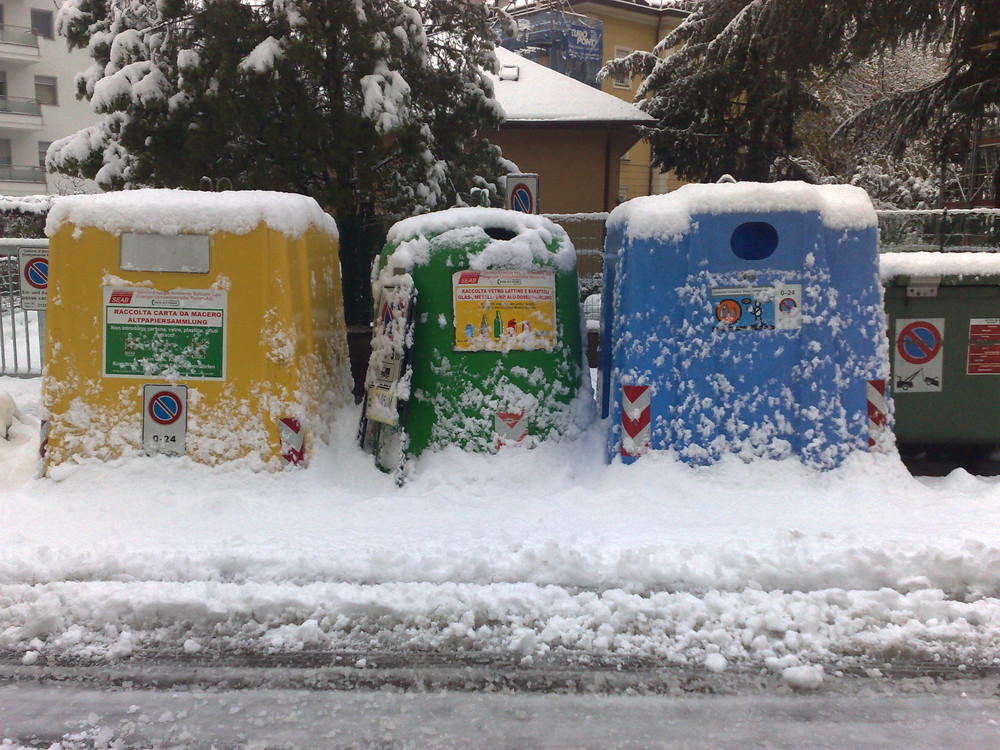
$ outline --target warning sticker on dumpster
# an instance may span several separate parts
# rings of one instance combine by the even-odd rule
[[[902,393],[911,392],[941,392],[943,383],[943,361],[945,320],[941,318],[926,319],[896,319],[895,324],[895,344],[893,348],[893,394],[897,396]]]
[[[710,289],[711,304],[714,317],[713,330],[752,330],[795,329],[801,328],[801,284],[782,284],[771,286],[719,287]]]
[[[555,271],[489,270],[481,271],[465,270],[453,274],[453,286],[455,321],[455,351],[498,351],[550,349],[556,344],[555,283]]]
[[[227,304],[227,291],[213,289],[201,290],[181,289],[165,292],[143,287],[103,287],[104,330],[103,353],[103,376],[108,377],[174,377],[186,379],[225,380]]]
[[[1000,374],[1000,318],[970,319],[968,356],[967,357],[967,375],[987,375]]]
[[[372,338],[372,348],[366,380],[367,395],[365,415],[368,419],[391,425],[399,424],[400,380],[404,376],[403,367],[408,344],[409,326],[415,291],[412,284],[400,282],[396,284],[387,284],[382,287],[378,307],[378,314]]]

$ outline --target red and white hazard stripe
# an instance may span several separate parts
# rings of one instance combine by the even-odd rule
[[[526,412],[499,412],[495,414],[494,425],[496,436],[496,447],[507,444],[518,443],[524,440],[528,434],[527,420],[524,419]]]
[[[625,385],[622,390],[622,418],[621,455],[635,457],[643,455],[649,451],[651,443],[651,423],[650,390],[649,386]]]
[[[880,450],[884,448],[888,432],[888,405],[886,395],[886,380],[868,380],[867,385],[867,405],[869,448]]]
[[[288,465],[301,465],[305,459],[304,432],[300,422],[294,418],[281,418],[279,422],[280,454],[284,463]]]

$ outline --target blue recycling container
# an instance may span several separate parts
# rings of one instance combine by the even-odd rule
[[[799,182],[687,185],[669,194],[634,199],[616,208],[609,217],[605,256],[599,392],[603,416],[609,416],[608,453],[629,463],[649,450],[674,450],[682,460],[695,464],[711,463],[732,452],[746,459],[798,457],[809,466],[833,469],[852,451],[886,444],[888,349],[878,267],[877,218],[866,192],[851,186],[814,186]]]

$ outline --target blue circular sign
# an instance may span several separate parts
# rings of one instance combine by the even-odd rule
[[[44,258],[36,258],[31,260],[25,265],[24,276],[26,281],[33,287],[37,289],[46,289],[48,277],[48,261]]]
[[[936,357],[941,349],[942,339],[941,334],[935,326],[927,321],[916,321],[906,326],[899,335],[897,342],[897,351],[904,360],[911,364],[919,365],[928,363]]]
[[[530,190],[527,185],[520,183],[513,188],[511,195],[511,206],[513,210],[529,214],[534,212],[534,201]]]
[[[170,425],[177,421],[182,412],[182,405],[180,399],[174,394],[168,391],[156,393],[149,402],[148,411],[151,418],[160,425]]]

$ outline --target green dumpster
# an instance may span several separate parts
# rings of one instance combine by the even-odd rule
[[[892,395],[894,408],[894,433],[899,444],[1000,445],[1000,356],[1000,254],[973,252],[903,252],[882,254],[880,264],[885,293],[885,304],[889,329]]]
[[[453,445],[469,451],[494,452],[507,445],[531,446],[549,437],[575,437],[594,416],[593,400],[582,347],[582,329],[575,252],[564,230],[543,217],[490,208],[458,208],[403,220],[390,229],[387,242],[372,271],[375,318],[360,439],[384,470],[393,470],[427,450]]]

